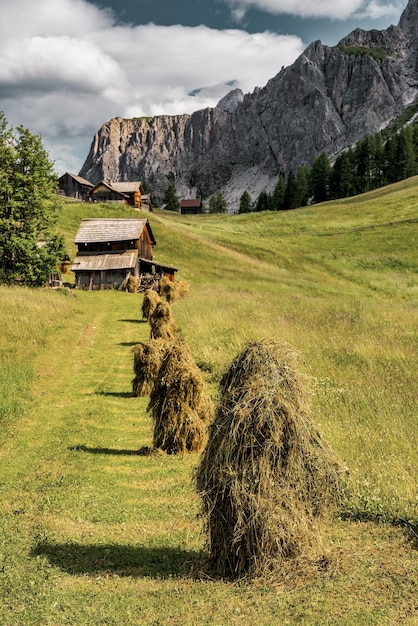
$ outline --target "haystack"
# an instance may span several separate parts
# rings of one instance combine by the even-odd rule
[[[142,316],[144,320],[150,321],[149,320],[157,305],[161,301],[160,297],[156,291],[152,289],[147,289],[144,293],[142,305]]]
[[[159,282],[159,292],[160,296],[166,300],[167,302],[171,303],[185,296],[189,293],[190,286],[189,282],[184,280],[170,281],[170,279],[163,275]]]
[[[276,569],[285,561],[312,549],[319,538],[315,519],[330,508],[337,499],[341,465],[339,459],[324,442],[310,417],[306,394],[295,366],[295,352],[288,346],[266,341],[251,344],[236,357],[220,381],[220,402],[209,430],[208,442],[197,471],[196,479],[207,527],[210,565],[213,574],[229,578],[259,576]]]
[[[177,331],[175,322],[172,316],[171,307],[167,302],[159,301],[149,319],[149,321],[151,328],[151,339],[157,339],[159,338],[167,340],[171,340],[177,338]]]
[[[138,290],[139,283],[138,279],[134,276],[130,275],[127,282],[127,291],[130,293],[136,293]]]
[[[152,390],[163,360],[164,356],[169,348],[169,344],[163,339],[152,339],[147,342],[141,342],[132,349],[134,356],[134,370],[135,376],[132,382],[133,395],[138,397],[150,394]]]
[[[165,355],[151,394],[148,410],[151,411],[154,424],[153,444],[155,448],[159,448],[170,454],[189,452],[198,452],[202,450],[206,442],[207,423],[213,410],[211,402],[203,393],[203,378],[193,359],[187,344],[180,342],[171,344]]]

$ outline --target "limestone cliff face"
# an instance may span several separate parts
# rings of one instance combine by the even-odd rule
[[[206,197],[219,190],[224,191],[231,201],[236,203],[245,188],[255,197],[263,188],[272,189],[280,171],[287,172],[304,164],[310,166],[317,155],[324,150],[332,156],[362,137],[380,130],[418,97],[418,0],[410,0],[398,24],[384,31],[355,30],[333,47],[324,46],[318,41],[311,44],[292,66],[282,70],[262,88],[244,96],[239,90],[234,90],[219,102],[217,107],[197,111],[191,115],[161,116],[128,120],[117,118],[105,123],[95,136],[80,174],[93,182],[103,179],[120,180],[145,180],[149,185],[156,202],[160,202],[167,185],[167,173],[175,173],[178,193],[184,197],[198,193]]]

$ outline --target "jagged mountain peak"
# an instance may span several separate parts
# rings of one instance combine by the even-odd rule
[[[217,104],[216,107],[217,108],[224,110],[230,113],[235,113],[235,112],[243,100],[244,98],[244,94],[241,89],[237,88],[227,93]]]
[[[409,0],[409,1],[401,16],[398,26],[405,31],[412,31],[417,35],[418,13],[418,0]]]
[[[179,195],[190,197],[197,194],[207,197],[218,191],[223,191],[229,199],[233,208],[237,208],[240,196],[246,188],[254,198],[264,189],[271,191],[280,172],[296,171],[300,165],[311,166],[316,156],[323,151],[333,156],[363,137],[382,129],[416,99],[418,94],[418,67],[417,54],[418,0],[410,0],[398,24],[381,31],[356,29],[341,40],[337,46],[329,47],[318,41],[313,42],[291,66],[284,68],[262,88],[244,96],[240,90],[233,90],[220,100],[216,107],[197,111],[191,115],[159,116],[150,120],[123,120],[119,118],[104,125],[96,134],[80,175],[94,182],[108,178],[115,180],[145,180],[153,192],[155,203],[161,201],[167,184],[166,174],[174,172]]]

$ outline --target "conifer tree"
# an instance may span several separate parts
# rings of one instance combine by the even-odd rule
[[[239,209],[239,213],[248,213],[252,211],[252,200],[250,194],[245,190],[241,196],[240,201]]]
[[[272,196],[271,201],[271,210],[282,210],[284,207],[284,198],[286,187],[286,182],[284,174],[280,173],[278,181],[275,186]]]
[[[41,138],[22,126],[17,127],[16,131],[9,127],[4,113],[0,111],[0,282],[17,283],[35,286],[40,285],[47,281],[50,272],[56,271],[57,263],[64,255],[63,238],[55,233],[58,207],[56,192],[57,179],[52,162],[43,146]]]
[[[312,167],[310,179],[312,192],[315,202],[322,202],[328,200],[330,196],[330,181],[332,169],[328,155],[323,151],[315,160]]]

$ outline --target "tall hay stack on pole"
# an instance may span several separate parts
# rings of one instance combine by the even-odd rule
[[[149,321],[151,328],[151,339],[157,339],[159,338],[167,340],[173,340],[177,338],[177,331],[175,322],[172,313],[170,305],[167,302],[159,301],[149,319]]]
[[[159,292],[160,296],[168,302],[171,303],[181,298],[186,296],[189,292],[190,286],[189,282],[184,280],[171,281],[165,276],[160,279],[159,284]]]
[[[180,342],[171,344],[163,359],[158,375],[151,393],[148,410],[152,413],[154,425],[153,446],[171,454],[175,454],[187,452],[201,452],[206,442],[207,424],[213,413],[212,402],[203,394],[203,378],[193,359],[187,344]]]
[[[135,376],[132,382],[132,387],[133,395],[139,397],[145,396],[150,394],[153,388],[164,357],[167,352],[170,348],[170,343],[163,339],[152,339],[147,342],[142,342],[135,346],[132,350],[134,357],[134,370]]]
[[[214,419],[209,429],[208,442],[197,470],[196,479],[207,529],[210,568],[214,575],[229,578],[256,577],[277,571],[286,562],[311,551],[320,540],[316,520],[338,500],[339,482],[342,470],[340,460],[324,442],[311,419],[306,395],[295,366],[295,353],[289,346],[263,340],[249,345],[232,363],[220,381],[220,399]]]
[[[144,293],[142,305],[142,317],[148,322],[157,305],[161,300],[160,296],[155,290],[151,289],[147,289]]]

